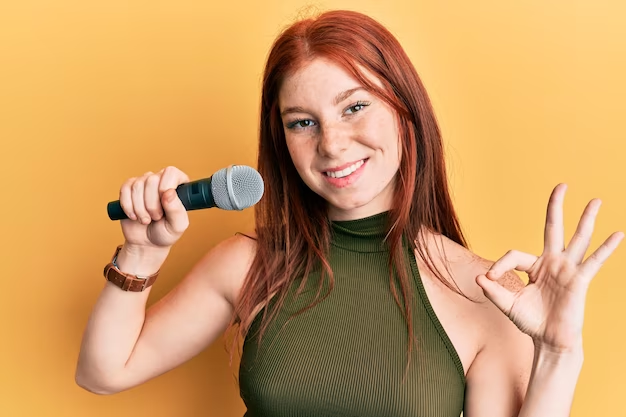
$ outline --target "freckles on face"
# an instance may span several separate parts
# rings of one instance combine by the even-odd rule
[[[388,209],[391,203],[391,191],[400,160],[399,139],[395,113],[386,103],[365,88],[341,67],[322,59],[317,59],[285,79],[279,94],[279,105],[284,128],[286,144],[295,167],[305,184],[329,203],[329,212],[336,212],[338,217],[350,217],[365,213]]]

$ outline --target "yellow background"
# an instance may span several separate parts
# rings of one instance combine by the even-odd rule
[[[565,206],[567,239],[571,234],[587,201],[598,196],[603,202],[591,248],[597,247],[612,231],[626,229],[624,102],[626,95],[626,5],[619,0],[435,1],[202,1],[180,0],[150,1],[4,0],[0,5],[1,270],[0,305],[0,416],[241,416],[244,411],[221,340],[190,362],[142,386],[114,396],[97,396],[77,388],[73,378],[80,340],[90,310],[104,284],[101,270],[122,238],[118,223],[107,220],[105,204],[116,197],[124,179],[175,164],[193,179],[203,178],[231,163],[255,165],[261,70],[272,40],[307,4],[323,9],[346,8],[366,12],[388,26],[406,48],[431,96],[444,132],[455,201],[474,251],[493,261],[512,248],[540,254],[545,209],[550,191],[559,181],[569,183]],[[589,292],[585,328],[585,362],[574,405],[574,416],[626,416],[623,402],[626,389],[625,254],[623,244],[599,273]],[[151,295],[150,304],[165,294],[208,249],[236,231],[252,228],[252,210],[240,213],[206,210],[191,213],[191,228],[174,248]]]

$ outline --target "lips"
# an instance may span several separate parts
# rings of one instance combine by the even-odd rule
[[[338,167],[324,172],[325,175],[332,178],[342,178],[347,176],[351,174],[357,170],[365,163],[366,159],[363,159],[358,161],[340,166]]]

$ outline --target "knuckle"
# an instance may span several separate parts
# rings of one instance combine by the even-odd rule
[[[180,171],[175,167],[171,166],[167,166],[163,171],[163,172],[159,186],[159,191],[162,193],[166,191],[171,188],[175,187],[177,185],[177,180]]]
[[[151,174],[147,176],[146,181],[149,182],[157,182],[159,181],[161,177],[159,174],[151,173]]]
[[[136,180],[131,186],[131,190],[135,192],[140,191],[142,191],[144,187],[143,181],[141,180]]]
[[[171,188],[170,186],[163,181],[162,180],[159,184],[158,189],[160,195],[162,196],[163,193],[167,191],[167,190]]]
[[[183,171],[178,168],[174,166],[168,166],[166,169],[169,174],[173,177],[177,179],[178,183],[186,182],[190,181],[188,177]]]
[[[136,180],[136,177],[132,177],[132,178],[127,179],[122,185],[120,188],[120,193],[121,193],[126,190],[130,190],[130,189],[132,185]]]
[[[161,177],[157,174],[152,174],[146,178],[146,187],[148,187],[158,189],[159,187]]]

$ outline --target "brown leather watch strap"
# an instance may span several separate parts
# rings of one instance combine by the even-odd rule
[[[156,281],[159,271],[152,275],[146,277],[138,276],[120,271],[117,266],[116,261],[117,256],[123,245],[117,246],[117,248],[111,262],[104,267],[104,275],[106,279],[125,291],[140,292],[151,286]]]

